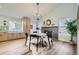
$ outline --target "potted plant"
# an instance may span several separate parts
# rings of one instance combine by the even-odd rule
[[[73,42],[73,37],[76,37],[77,35],[77,24],[76,20],[70,20],[66,22],[67,27],[66,25],[67,32],[71,35],[71,40],[69,41]]]

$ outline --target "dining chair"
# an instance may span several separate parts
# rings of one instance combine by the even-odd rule
[[[45,33],[46,33],[48,38],[49,48],[51,48],[51,42],[53,46],[53,40],[52,31],[45,31]],[[50,39],[51,37],[51,41]]]
[[[37,39],[37,46],[36,44],[37,50],[36,50],[38,53],[38,45],[40,36],[36,35],[30,35],[29,47],[29,51],[30,50],[31,44],[32,37]]]

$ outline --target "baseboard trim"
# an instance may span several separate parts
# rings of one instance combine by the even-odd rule
[[[10,41],[22,39],[25,39],[25,37],[23,37],[21,38],[11,39],[0,41],[0,43],[3,42]]]

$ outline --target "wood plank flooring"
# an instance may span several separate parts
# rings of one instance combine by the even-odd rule
[[[48,55],[76,55],[76,46],[72,45],[66,42],[62,42],[62,41],[56,41],[56,42],[54,42],[53,48],[51,49],[51,52],[47,53]],[[53,50],[52,49],[53,49]]]
[[[20,40],[15,40],[3,42],[0,42],[0,55],[32,55],[32,51],[29,51],[28,46],[24,46],[25,40],[26,39],[18,39]],[[54,44],[51,49],[46,49],[46,48],[41,52],[37,55],[75,55],[76,53],[76,46],[74,46],[66,42],[58,41],[54,41]],[[39,48],[39,50],[40,50],[40,49]]]
[[[20,55],[28,52],[29,50],[27,46],[24,46],[25,39],[18,39],[20,40],[15,40],[3,42],[0,42],[0,55]]]

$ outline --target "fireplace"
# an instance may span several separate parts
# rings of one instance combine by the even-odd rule
[[[58,40],[58,26],[54,26],[52,27],[42,27],[41,32],[42,30],[42,34],[43,33],[49,32],[49,36],[51,37],[51,35],[54,40]]]

